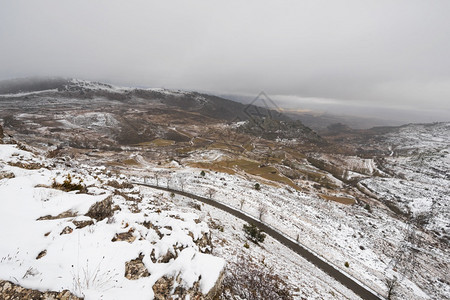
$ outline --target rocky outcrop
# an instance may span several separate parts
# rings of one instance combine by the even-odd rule
[[[51,292],[53,291],[45,292],[41,292],[36,290],[28,289],[22,287],[11,282],[7,281],[0,280],[0,299],[5,300],[33,299],[48,300],[82,300],[74,295],[67,290],[64,290],[60,292]]]
[[[71,234],[73,231],[73,230],[70,226],[66,226],[62,231],[60,234],[61,235],[67,234]]]
[[[176,278],[164,276],[156,281],[152,288],[154,293],[154,300],[181,299],[211,300],[215,298],[221,290],[221,286],[223,278],[223,271],[222,273],[211,290],[205,295],[201,293],[200,288],[200,280],[196,281],[191,288],[187,289],[183,287],[181,277],[177,276]],[[176,282],[176,287],[172,292],[172,290]]]
[[[107,197],[107,198],[94,204],[91,206],[86,214],[86,216],[90,217],[99,221],[103,220],[103,219],[111,217],[113,215],[114,211],[112,207],[113,202],[112,201],[112,197]]]
[[[129,261],[125,263],[125,277],[130,280],[136,280],[142,277],[146,277],[150,276],[150,274],[145,266],[143,262],[144,255],[141,253],[138,258]]]
[[[37,219],[38,221],[45,220],[51,220],[68,218],[75,217],[77,214],[78,213],[71,210],[67,210],[67,211],[61,213],[55,216],[49,215],[44,216],[40,217]]]
[[[132,243],[136,238],[133,234],[132,232],[128,231],[129,232],[118,233],[113,237],[112,242],[125,241],[129,243]]]
[[[94,224],[95,223],[91,220],[83,220],[79,221],[75,220],[71,222],[76,226],[77,229],[85,228],[83,227],[89,226]]]

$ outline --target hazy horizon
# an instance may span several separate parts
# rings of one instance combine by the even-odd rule
[[[221,95],[234,95],[242,101],[253,98],[261,91],[265,91],[280,107],[328,113],[415,122],[449,121],[450,109],[450,20],[447,16],[450,6],[449,1],[378,1],[374,2],[348,1],[342,3],[327,1],[260,1],[212,3],[207,1],[184,2],[180,1],[163,2],[149,1],[126,2],[113,0],[67,2],[47,0],[37,2],[0,0],[0,38],[2,42],[0,49],[0,79],[36,76],[53,76],[70,77],[105,82],[123,86],[165,87],[171,89],[193,90]]]

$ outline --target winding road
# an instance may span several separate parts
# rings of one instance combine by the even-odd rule
[[[309,249],[283,234],[274,228],[247,214],[239,210],[217,201],[199,196],[186,192],[139,182],[131,182],[134,184],[144,186],[177,194],[200,201],[201,202],[207,204],[231,214],[240,219],[254,224],[266,233],[304,258],[329,275],[359,296],[363,299],[376,300],[385,299],[384,297],[350,276],[315,254]]]

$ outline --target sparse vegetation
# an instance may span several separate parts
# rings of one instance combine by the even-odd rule
[[[243,227],[243,229],[248,239],[255,243],[256,244],[263,243],[265,239],[266,235],[264,232],[259,229],[256,225],[252,224],[244,224]]]
[[[209,198],[209,199],[213,199],[212,198],[216,192],[216,190],[212,188],[209,188],[207,191]]]
[[[258,217],[261,221],[263,217],[267,212],[267,210],[268,210],[266,205],[262,204],[260,204],[258,208]]]
[[[393,276],[395,277],[390,278],[386,278],[385,282],[387,289],[387,299],[390,300],[394,299],[393,297],[397,295],[397,289],[399,285],[399,283],[397,277]]]
[[[53,178],[52,188],[59,189],[63,190],[67,192],[74,191],[79,190],[77,191],[83,192],[87,189],[86,188],[84,184],[82,184],[83,179],[79,179],[79,182],[74,182],[73,179],[72,175],[70,173],[66,175],[66,177],[62,183],[58,183],[55,178],[54,180]]]
[[[106,271],[102,271],[101,264],[103,261],[102,259],[95,268],[90,268],[88,259],[86,266],[79,270],[72,272],[73,278],[73,289],[79,294],[83,295],[86,290],[92,289],[96,289],[101,291],[106,290],[112,287],[117,280],[114,280],[118,274],[113,273],[111,270]]]
[[[227,300],[242,299],[252,300],[269,299],[275,299],[288,300],[293,299],[290,287],[287,284],[280,276],[274,273],[273,269],[265,267],[263,262],[253,260],[250,256],[248,257],[239,256],[235,262],[230,262],[226,271],[222,286],[222,292],[219,299]]]

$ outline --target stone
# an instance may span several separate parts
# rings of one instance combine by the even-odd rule
[[[36,260],[37,260],[43,257],[47,254],[47,250],[44,250],[42,251],[37,255]]]
[[[105,199],[96,203],[91,206],[86,214],[86,216],[90,217],[99,221],[103,220],[103,219],[111,217],[113,215],[114,211],[112,208],[112,204],[113,204],[111,195]]]
[[[70,226],[66,226],[62,231],[60,234],[60,235],[69,234],[73,232],[73,230]]]
[[[125,263],[125,277],[130,280],[136,280],[143,277],[147,277],[151,275],[150,274],[145,266],[143,262],[144,254],[140,253],[138,258],[129,261]]]
[[[152,288],[154,293],[154,299],[156,300],[160,300],[173,299],[170,294],[174,281],[174,277],[168,277],[164,276],[162,277],[156,281]]]
[[[38,221],[43,220],[51,220],[67,218],[75,217],[77,214],[77,212],[74,212],[70,210],[65,211],[55,216],[48,215],[41,217],[40,217],[37,219]]]
[[[129,243],[135,242],[133,241],[137,238],[131,233],[133,232],[124,232],[122,233],[117,233],[112,240],[112,242],[123,241],[125,241]]]
[[[56,292],[52,291],[44,292],[36,291],[38,290],[27,289],[8,281],[0,280],[0,299],[5,300],[31,299],[48,300],[82,300],[71,293],[67,289],[60,292]]]
[[[72,222],[76,227],[78,229],[85,228],[83,227],[89,226],[94,224],[93,220],[86,220],[82,221],[72,221]]]

